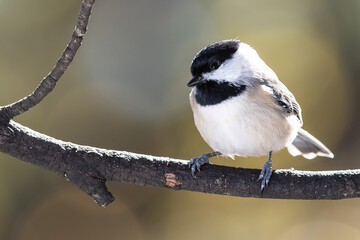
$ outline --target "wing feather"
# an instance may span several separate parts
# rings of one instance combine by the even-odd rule
[[[260,83],[270,88],[273,92],[273,96],[275,103],[281,107],[285,113],[291,114],[295,114],[301,123],[302,124],[301,108],[294,96],[287,88],[286,86],[277,79],[265,79]]]

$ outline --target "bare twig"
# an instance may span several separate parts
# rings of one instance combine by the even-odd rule
[[[16,116],[21,114],[27,111],[42,101],[55,87],[57,82],[63,74],[69,65],[72,61],[76,53],[80,46],[84,36],[86,32],[89,19],[93,5],[96,0],[83,0],[79,14],[76,26],[73,32],[71,39],[68,44],[61,56],[52,70],[41,82],[35,90],[31,94],[24,98],[16,102],[0,108],[0,123],[5,123],[12,119]]]

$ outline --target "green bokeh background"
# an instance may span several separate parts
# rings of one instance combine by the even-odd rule
[[[295,95],[303,110],[304,127],[328,146],[336,154],[334,159],[319,158],[309,161],[299,157],[293,158],[284,150],[274,155],[274,168],[293,168],[303,170],[360,169],[359,84],[360,68],[360,0],[339,1],[333,0],[306,1],[287,0],[263,1],[227,0],[223,1],[185,0],[178,1],[150,0],[98,0],[95,5],[88,32],[74,61],[51,94],[38,106],[15,119],[23,125],[62,140],[93,146],[186,159],[211,151],[195,129],[188,101],[189,89],[185,86],[190,78],[189,65],[196,52],[210,43],[224,39],[237,38],[253,46],[267,63]],[[0,153],[0,239],[18,240],[69,239],[228,239],[360,239],[360,203],[358,199],[335,201],[312,201],[249,199],[135,186],[118,183],[107,184],[117,200],[106,208],[100,208],[85,194],[59,176]],[[0,104],[4,105],[18,100],[32,91],[53,66],[70,38],[81,1],[63,0],[0,0]],[[213,159],[213,163],[241,167],[260,168],[267,157],[257,158]]]

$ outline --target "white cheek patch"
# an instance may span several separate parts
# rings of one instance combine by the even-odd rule
[[[239,64],[241,63],[235,57],[224,62],[217,70],[207,73],[203,74],[203,77],[207,79],[220,80],[225,80],[229,82],[236,82],[236,81],[241,75],[242,71],[242,67]]]

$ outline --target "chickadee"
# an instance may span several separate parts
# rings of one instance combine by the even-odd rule
[[[278,78],[272,69],[266,65],[254,49],[247,44],[237,40],[224,40],[210,45],[204,48],[196,55],[191,64],[192,78],[186,86],[193,87],[190,96],[190,102],[194,117],[195,124],[203,139],[216,152],[204,154],[190,160],[189,166],[194,177],[196,168],[199,172],[202,165],[209,162],[210,157],[221,155],[231,157],[235,155],[243,157],[269,155],[268,159],[263,166],[259,179],[261,183],[261,192],[268,185],[272,172],[272,153],[287,147],[290,154],[294,156],[301,155],[309,160],[317,156],[333,158],[333,153],[318,140],[309,133],[301,128],[302,123],[301,109],[294,96]]]

